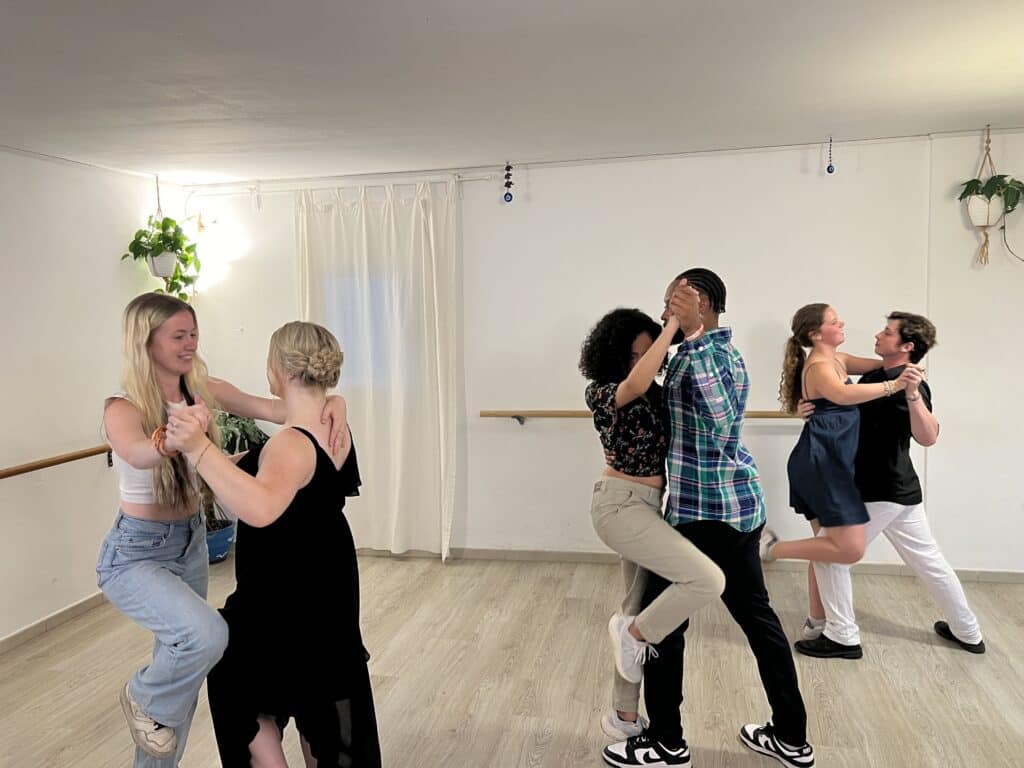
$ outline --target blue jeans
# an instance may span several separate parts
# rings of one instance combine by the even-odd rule
[[[184,749],[200,689],[207,674],[220,658],[227,644],[229,630],[218,612],[206,602],[208,582],[208,553],[203,515],[199,514],[187,520],[172,522],[156,522],[128,516],[119,511],[114,525],[103,541],[96,568],[98,585],[112,604],[139,625],[153,632],[155,637],[152,662],[135,673],[129,682],[129,691],[141,709],[154,720],[174,729],[177,737],[177,754],[172,758],[157,761],[136,748],[135,768],[172,768],[178,765]]]

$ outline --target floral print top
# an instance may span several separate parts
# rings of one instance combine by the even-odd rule
[[[593,382],[586,388],[585,397],[587,406],[592,411],[594,423],[605,451],[615,456],[610,467],[630,476],[645,477],[664,474],[670,432],[667,411],[660,386],[654,382],[644,396],[637,398],[620,409],[615,407],[615,399],[618,383],[601,383]]]

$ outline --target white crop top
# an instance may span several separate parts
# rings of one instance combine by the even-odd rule
[[[118,474],[120,497],[122,501],[138,504],[152,504],[156,503],[153,481],[153,469],[136,469],[111,449],[113,467]],[[185,400],[177,403],[167,403],[166,406],[169,413],[186,407]],[[106,404],[115,399],[124,399],[130,401],[125,392],[121,391],[110,396],[105,400]],[[189,467],[190,477],[195,480],[194,471]],[[104,439],[107,440],[105,426],[102,431]]]

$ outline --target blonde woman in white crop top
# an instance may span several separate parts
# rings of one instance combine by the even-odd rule
[[[119,476],[121,503],[113,527],[104,540],[97,563],[98,584],[111,602],[131,619],[155,634],[153,661],[136,673],[120,691],[120,700],[136,747],[134,768],[175,768],[181,759],[200,687],[227,644],[227,627],[217,612],[207,604],[208,560],[204,519],[199,507],[200,482],[184,457],[167,448],[158,429],[166,424],[170,413],[198,399],[242,416],[282,423],[285,415],[282,401],[245,394],[227,382],[207,377],[207,368],[198,354],[198,325],[193,308],[166,294],[148,293],[138,297],[128,304],[123,317],[124,372],[123,390],[105,401],[103,423]],[[341,440],[341,432],[332,426],[345,424],[343,399],[332,397],[323,415],[332,422],[331,440]],[[205,424],[209,436],[218,444],[215,424]]]

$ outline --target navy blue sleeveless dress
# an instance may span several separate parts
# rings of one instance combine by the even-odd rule
[[[292,717],[320,765],[380,768],[380,751],[366,654],[359,626],[359,579],[354,541],[343,510],[347,497],[358,495],[360,480],[354,443],[340,470],[310,432],[296,427],[316,448],[316,463],[313,477],[276,521],[261,529],[239,521],[235,561],[237,587],[220,610],[229,627],[229,642],[224,655],[208,676],[209,703],[222,764],[226,768],[250,766],[249,744],[258,731],[258,715],[272,716],[282,729]],[[239,468],[255,476],[261,448],[255,448],[239,461]]]
[[[790,455],[787,465],[790,493],[790,506],[810,520],[817,519],[823,528],[867,523],[870,518],[854,481],[856,456],[859,438],[860,407],[839,405],[824,398],[811,399],[816,410],[805,424],[796,445]]]

